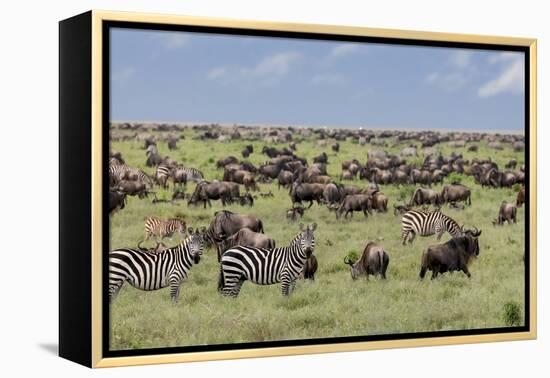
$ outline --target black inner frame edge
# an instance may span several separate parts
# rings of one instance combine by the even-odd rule
[[[530,52],[529,47],[525,46],[422,40],[382,37],[376,37],[315,33],[261,30],[205,26],[172,25],[118,21],[102,21],[102,60],[102,104],[103,108],[102,123],[103,172],[108,172],[109,131],[110,117],[110,29],[114,28],[205,33],[213,34],[318,40],[349,42],[376,43],[390,45],[406,45],[420,47],[438,47],[523,52],[525,56],[524,128],[525,142],[525,181],[526,193],[525,216],[525,249],[529,253],[525,253],[524,312],[525,325],[517,327],[511,327],[425,332],[380,335],[348,336],[329,338],[303,339],[242,343],[153,348],[130,350],[109,350],[110,323],[109,318],[108,283],[108,261],[106,253],[109,249],[109,237],[108,192],[108,180],[103,180],[102,213],[102,236],[104,257],[102,263],[103,276],[102,297],[103,308],[102,319],[102,354],[104,358],[198,352],[300,346],[391,340],[420,339],[439,337],[498,334],[530,331],[530,188]]]

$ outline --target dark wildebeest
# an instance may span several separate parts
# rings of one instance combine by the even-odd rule
[[[147,197],[148,193],[146,184],[140,181],[136,181],[122,180],[115,186],[114,190],[124,194],[132,196],[136,196],[136,195],[140,198]]]
[[[340,180],[351,180],[355,179],[355,176],[351,171],[347,170],[343,170],[340,176]]]
[[[369,275],[380,275],[382,279],[386,279],[386,273],[389,262],[389,257],[383,247],[373,242],[369,242],[365,248],[360,259],[356,261],[344,258],[344,263],[351,266],[351,276],[354,280],[362,276],[366,276],[367,280]]]
[[[294,207],[288,210],[287,209],[286,217],[288,221],[292,222],[297,221],[299,218],[303,217],[305,210],[303,207]]]
[[[349,195],[344,198],[336,212],[336,218],[338,219],[344,214],[345,220],[350,212],[353,218],[353,211],[362,211],[366,218],[368,216],[368,212],[371,212],[372,208],[372,199],[370,195],[364,194],[358,194],[354,195]]]
[[[324,184],[310,183],[298,183],[294,182],[291,188],[289,193],[293,204],[297,203],[302,204],[302,201],[306,201],[310,202],[308,209],[313,205],[313,201],[316,201],[319,205],[323,200],[323,193],[325,186]]]
[[[328,164],[328,155],[324,152],[319,155],[313,158],[313,162],[316,163]]]
[[[403,214],[411,210],[413,208],[410,206],[405,204],[401,205],[394,204],[394,215],[396,216],[400,214],[402,215]]]
[[[463,271],[470,279],[471,275],[467,267],[472,259],[478,256],[480,252],[479,247],[479,238],[481,231],[476,228],[473,230],[468,230],[464,232],[463,236],[456,237],[443,244],[435,245],[429,247],[423,253],[421,261],[420,279],[423,279],[428,270],[432,271],[431,279],[436,278],[439,273],[458,271]]]
[[[205,209],[207,204],[211,207],[211,200],[221,200],[223,206],[232,202],[233,198],[239,197],[238,190],[238,183],[222,182],[215,180],[211,182],[206,181],[202,181],[198,183],[193,193],[188,201],[188,205],[197,204],[202,201],[204,204]],[[235,193],[235,186],[237,189],[237,193]]]
[[[217,243],[236,233],[243,228],[247,228],[255,232],[262,233],[264,232],[262,220],[252,215],[237,214],[227,210],[221,210],[216,212],[214,217],[206,233],[206,237],[209,244]]]
[[[508,161],[509,162],[505,164],[505,168],[508,169],[515,169],[517,165],[517,161],[516,159],[512,159]]]
[[[463,201],[466,205],[471,205],[471,190],[467,187],[461,184],[453,183],[453,184],[444,186],[441,193],[441,198],[444,203],[454,203],[459,201]]]
[[[253,231],[248,228],[243,228],[234,234],[221,240],[221,241],[217,243],[217,247],[218,261],[220,261],[221,257],[226,250],[233,247],[238,246],[248,246],[269,249],[274,249],[276,245],[274,239],[262,233],[258,233]]]
[[[309,279],[313,281],[315,280],[315,274],[318,268],[318,263],[317,258],[312,253],[307,259],[302,272],[301,277],[302,275],[304,279]]]
[[[503,225],[505,221],[509,224],[513,223],[517,223],[516,215],[517,209],[514,204],[503,201],[501,204],[498,215],[496,219],[492,221],[493,225]]]
[[[246,148],[242,150],[241,153],[243,157],[244,158],[248,158],[250,155],[250,151]]]
[[[109,194],[109,215],[112,215],[119,210],[123,209],[125,207],[126,199],[126,195],[125,193],[121,193],[117,191],[111,191],[110,189]]]
[[[323,194],[324,202],[328,205],[339,203],[342,197],[342,195],[337,185],[336,184],[331,182],[324,187]]]
[[[170,150],[176,150],[177,148],[177,139],[174,137],[170,137],[167,143],[169,151]]]
[[[216,164],[217,168],[222,168],[229,164],[238,164],[238,160],[236,157],[232,156],[228,156],[224,158],[217,161]]]
[[[337,153],[339,152],[340,146],[338,142],[335,143],[331,146],[333,147],[331,147],[334,152]]]
[[[517,207],[521,207],[525,202],[525,188],[523,185],[519,191],[518,191],[516,199],[516,205]]]
[[[251,206],[251,208],[254,204],[254,199],[250,193],[248,192],[243,195],[244,196],[239,196],[239,197],[235,199],[241,206]]]
[[[286,188],[290,187],[293,181],[293,173],[287,170],[281,170],[277,178],[278,180],[278,189],[282,188],[280,187],[282,186]]]
[[[412,196],[410,201],[409,206],[418,206],[426,204],[430,204],[434,206],[440,206],[443,202],[440,193],[434,190],[427,188],[417,188],[414,192]]]

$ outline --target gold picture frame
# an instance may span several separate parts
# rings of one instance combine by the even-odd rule
[[[537,104],[537,39],[385,29],[345,26],[284,23],[153,14],[100,11],[94,10],[60,23],[60,130],[61,198],[66,195],[66,202],[61,199],[60,263],[60,355],[64,357],[91,367],[106,367],[290,355],[473,343],[535,339],[537,335],[536,278],[537,180],[536,144]],[[102,296],[104,249],[103,169],[105,148],[104,139],[103,87],[104,79],[104,25],[109,22],[120,22],[177,26],[179,25],[279,32],[303,33],[323,35],[369,37],[389,39],[524,47],[529,54],[528,81],[529,153],[529,248],[528,255],[529,309],[528,330],[517,332],[401,339],[274,347],[163,354],[148,354],[119,357],[105,357],[103,351],[105,334],[103,320],[104,300]],[[89,157],[90,169],[81,175],[88,177],[80,183],[90,196],[83,205],[86,212],[79,217],[89,217],[89,221],[79,224],[72,222],[76,214],[70,214],[69,203],[83,194],[71,192],[66,172],[72,167],[66,161],[71,153],[86,153],[68,147],[75,138],[81,138],[82,143],[89,143]],[[90,245],[84,244],[86,250],[85,259],[69,256],[78,252],[71,248],[77,242],[68,236],[71,231],[77,234],[86,234]],[[87,290],[81,294],[84,307],[80,306],[80,311],[89,312],[89,318],[75,312],[75,292],[83,288]],[[76,95],[64,95],[63,91],[74,90],[74,82],[83,83],[82,94],[90,93],[84,99]],[[90,70],[69,74],[69,60],[75,64],[84,63]],[[74,109],[74,101],[79,101],[85,115],[70,113],[70,109]],[[82,274],[81,280],[89,280],[89,287],[76,284],[74,274]],[[89,121],[89,125],[78,125],[83,131],[76,131],[74,121]],[[78,339],[83,339],[86,346],[75,352]],[[90,53],[75,58],[82,48]]]

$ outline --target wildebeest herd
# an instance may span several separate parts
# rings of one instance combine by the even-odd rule
[[[225,127],[217,125],[189,126],[183,129],[193,131],[195,140],[250,141],[233,155],[212,159],[209,153],[203,156],[219,174],[210,178],[199,168],[159,153],[158,145],[165,143],[169,151],[178,151],[182,128],[176,125],[154,125],[154,130],[144,131],[141,124],[112,124],[111,142],[128,141],[142,143],[143,154],[142,169],[128,164],[123,153],[112,150],[109,155],[109,213],[113,217],[128,206],[128,196],[151,203],[149,216],[144,221],[144,237],[134,245],[115,249],[109,255],[110,294],[112,299],[125,281],[141,290],[154,290],[169,286],[171,298],[177,301],[181,284],[194,264],[198,263],[206,249],[214,246],[219,264],[218,289],[222,295],[237,296],[243,283],[249,281],[262,285],[281,283],[281,294],[290,295],[300,277],[314,281],[319,264],[315,255],[317,224],[300,225],[297,235],[290,241],[276,240],[264,232],[271,227],[284,227],[306,216],[314,203],[333,213],[338,222],[351,221],[354,212],[361,212],[366,219],[377,213],[386,213],[392,201],[395,215],[401,215],[401,223],[395,221],[397,238],[400,223],[402,244],[412,243],[416,236],[436,235],[439,241],[445,232],[451,236],[450,241],[428,247],[419,258],[420,279],[432,270],[432,279],[445,272],[462,271],[470,278],[469,263],[480,254],[479,238],[482,233],[474,224],[471,229],[458,224],[449,213],[471,207],[473,191],[488,188],[519,188],[514,203],[508,198],[503,200],[492,225],[517,223],[517,208],[525,203],[525,167],[512,158],[502,168],[490,158],[467,159],[455,150],[445,157],[436,147],[445,143],[454,148],[476,151],[480,142],[497,151],[509,144],[514,151],[524,150],[523,136],[474,133],[452,133],[405,131],[380,131],[332,129]],[[344,264],[350,265],[352,278],[377,274],[386,280],[390,255],[380,243],[366,239],[366,247],[358,260],[344,255]],[[273,208],[273,212],[283,212],[288,224],[266,226],[263,220],[251,213],[257,201],[269,201],[273,196],[271,183],[277,183],[276,191],[287,190],[290,209]],[[248,209],[238,213],[226,209],[217,211],[209,219],[161,218],[156,212],[157,206],[200,207],[209,215],[212,201],[220,201],[222,207],[238,205]],[[364,146],[367,159],[362,163],[362,155],[340,162],[340,174],[328,174],[331,160],[343,151],[343,140]],[[300,155],[300,145],[305,140],[314,140],[321,152],[309,159]],[[409,198],[389,198],[383,191],[383,187],[411,188]],[[181,244],[166,247],[164,239],[176,233],[182,236]],[[477,189],[463,185],[459,180],[464,177],[473,177]],[[263,164],[255,165],[248,158],[257,154],[265,156]],[[159,199],[156,192],[171,190],[171,198]],[[147,248],[142,245],[152,237],[156,239],[156,247]],[[384,148],[404,146],[399,153],[391,153]],[[253,145],[263,143],[261,150]],[[194,189],[186,192],[193,182]],[[442,184],[440,191],[433,187]],[[269,191],[261,191],[269,185]]]

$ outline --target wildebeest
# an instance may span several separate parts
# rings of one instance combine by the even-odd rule
[[[251,230],[245,227],[241,229],[234,234],[225,238],[221,238],[222,240],[217,243],[217,247],[218,261],[220,261],[221,257],[226,250],[233,247],[238,246],[249,246],[261,248],[271,249],[275,248],[276,244],[274,239],[262,233],[258,233]]]
[[[302,274],[304,279],[309,279],[313,281],[315,280],[315,274],[318,268],[318,263],[317,258],[312,253],[307,259]]]
[[[287,220],[291,222],[297,221],[299,218],[303,217],[305,210],[303,207],[292,207],[291,209],[287,210],[286,215]]]
[[[227,210],[220,210],[215,213],[215,216],[210,225],[206,233],[207,237],[210,241],[220,241],[236,233],[243,228],[247,228],[255,232],[260,233],[264,232],[262,220],[252,215],[237,214]]]
[[[334,152],[337,153],[339,152],[340,146],[338,142],[334,143],[331,147]]]
[[[403,214],[411,210],[413,208],[409,205],[403,204],[402,205],[394,204],[394,215],[396,216],[400,214]]]
[[[229,164],[236,164],[238,163],[238,159],[236,157],[232,156],[228,156],[226,157],[221,159],[216,162],[217,169],[218,168],[222,168]]]
[[[147,197],[148,193],[147,188],[145,183],[138,181],[121,180],[113,189],[116,191],[128,195],[133,196],[137,196],[140,198]]]
[[[466,203],[467,205],[471,205],[471,190],[467,187],[463,185],[457,183],[453,183],[450,185],[445,185],[442,190],[441,194],[441,198],[444,203],[449,203],[453,202],[462,201]]]
[[[189,205],[195,205],[202,201],[205,209],[207,204],[211,207],[211,200],[221,200],[223,206],[232,202],[233,199],[239,197],[238,184],[223,181],[213,180],[212,182],[204,181],[199,182],[196,187],[188,202]]]
[[[291,188],[289,193],[293,204],[297,203],[302,204],[302,201],[306,201],[310,202],[308,209],[313,205],[313,201],[315,201],[319,204],[321,204],[323,197],[323,193],[325,186],[324,184],[312,183],[298,183],[294,182]]]
[[[319,155],[313,158],[313,162],[315,163],[319,163],[328,164],[328,155],[324,152]]]
[[[431,279],[436,278],[439,273],[458,271],[463,271],[470,279],[471,275],[467,267],[472,259],[478,256],[480,252],[478,239],[482,231],[476,228],[473,230],[466,230],[462,236],[455,237],[443,244],[435,245],[428,247],[423,253],[421,261],[420,279],[423,279],[428,270],[432,271]]]
[[[500,206],[498,215],[496,219],[492,221],[493,225],[503,225],[505,221],[509,224],[513,223],[517,223],[516,212],[517,214],[517,209],[514,204],[503,201]]]
[[[119,191],[111,191],[110,189],[109,194],[109,215],[112,215],[119,210],[123,209],[125,207],[126,199],[126,194],[118,192]]]
[[[505,168],[508,169],[515,169],[517,165],[517,160],[515,159],[511,159],[505,164]]]
[[[380,275],[382,279],[386,279],[386,273],[389,262],[389,257],[383,247],[373,242],[369,242],[365,248],[360,259],[356,261],[344,258],[344,263],[351,266],[351,276],[354,280],[362,276],[366,276],[367,280],[369,275]]]
[[[442,198],[440,193],[434,190],[427,188],[417,188],[414,192],[409,203],[409,206],[418,206],[428,204],[435,206],[440,206],[443,202]]]
[[[328,205],[339,203],[342,197],[342,194],[339,188],[336,184],[332,182],[324,186],[323,195],[324,202]]]
[[[525,202],[525,188],[523,185],[520,190],[518,192],[516,198],[516,205],[517,207],[521,207]]]
[[[372,200],[370,195],[364,194],[357,194],[355,195],[349,195],[344,198],[339,207],[336,211],[336,219],[340,218],[344,213],[344,218],[347,218],[348,214],[351,213],[351,217],[353,217],[353,211],[362,211],[366,218],[368,216],[368,212],[371,212],[372,208]]]
[[[372,200],[372,208],[377,211],[380,212],[387,212],[388,197],[383,193],[378,191],[376,191],[371,194]]]

